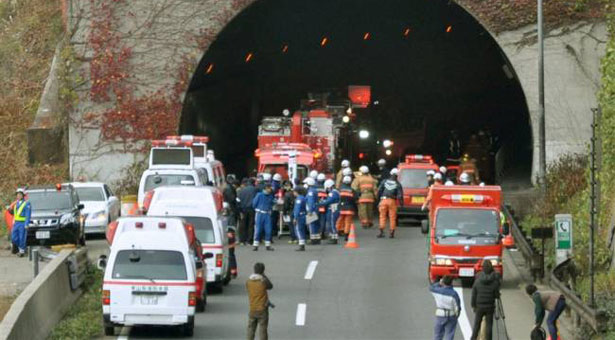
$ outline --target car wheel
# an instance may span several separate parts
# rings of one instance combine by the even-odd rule
[[[184,324],[182,328],[183,328],[182,331],[183,335],[187,337],[192,337],[194,334],[194,318],[192,317],[190,317],[188,323]]]
[[[105,336],[114,336],[115,334],[115,327],[113,326],[109,326],[105,325],[104,328],[104,332]]]
[[[223,280],[223,285],[226,286],[230,283],[232,276],[230,266],[229,266],[227,270],[226,276]]]
[[[204,312],[205,310],[205,302],[203,296],[202,298],[197,300],[197,303],[195,308],[196,312]]]

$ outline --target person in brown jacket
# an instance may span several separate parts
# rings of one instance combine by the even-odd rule
[[[526,287],[526,293],[531,296],[535,306],[535,329],[541,326],[545,316],[545,310],[550,311],[547,320],[547,325],[551,339],[558,339],[557,320],[566,307],[565,297],[560,292],[546,290],[542,291],[538,291],[536,285],[531,284]]]
[[[377,181],[370,175],[368,166],[360,166],[360,175],[352,182],[352,189],[359,193],[358,206],[358,213],[361,224],[363,228],[373,227],[374,203],[376,201],[377,193]]]
[[[259,331],[259,340],[268,340],[268,331],[267,333],[269,314],[268,309],[271,305],[268,298],[268,294],[267,290],[271,290],[273,285],[264,273],[265,269],[265,265],[259,262],[254,264],[254,273],[250,275],[246,283],[246,288],[248,293],[250,308],[247,335],[247,340],[254,340],[257,327]]]

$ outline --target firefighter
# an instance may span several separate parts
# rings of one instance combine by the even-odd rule
[[[318,192],[315,180],[310,176],[303,181],[307,188],[306,203],[306,212],[307,210],[306,219],[308,214],[317,214]],[[318,219],[317,219],[309,223],[310,240],[310,244],[320,244],[321,238],[320,227],[320,223]]]
[[[16,202],[13,208],[12,213],[14,220],[11,237],[12,243],[14,248],[13,250],[19,257],[23,257],[25,253],[27,245],[26,239],[27,235],[27,231],[26,229],[30,222],[31,216],[31,203],[25,199],[25,190],[20,188],[16,189]]]
[[[386,160],[384,159],[379,159],[377,163],[379,171],[378,180],[378,185],[379,185],[385,180],[389,177],[390,170],[387,167]]]
[[[481,181],[480,180],[480,179],[478,167],[477,168],[476,161],[472,158],[471,158],[469,154],[464,154],[461,160],[459,171],[463,173],[463,172],[467,173],[471,177],[470,181],[475,184]]]
[[[427,197],[426,197],[425,201],[422,206],[421,209],[423,211],[428,207],[429,207],[432,200],[432,191],[433,187],[443,185],[443,177],[440,173],[436,173],[434,176],[434,183],[430,186]],[[452,181],[450,185],[454,185],[452,183]],[[450,182],[449,180],[447,183]]]
[[[272,190],[271,184],[265,184],[263,191],[259,192],[252,201],[252,205],[255,211],[256,216],[254,237],[253,246],[253,251],[258,251],[259,243],[264,233],[266,250],[271,251],[275,250],[271,247],[272,231],[271,214],[274,202],[274,196]]]
[[[316,179],[317,181],[316,185],[317,189],[317,195],[319,203],[327,199],[327,193],[324,185],[326,178],[325,173],[319,173]],[[324,237],[325,232],[327,231],[326,226],[326,207],[319,204],[318,209],[318,220],[320,224],[319,229],[321,233],[321,237]]]
[[[386,226],[387,216],[389,217],[390,233],[389,238],[394,238],[397,220],[397,200],[403,205],[403,188],[397,179],[398,173],[397,169],[390,170],[390,175],[388,179],[382,182],[378,189],[379,205],[379,231],[378,238],[384,238],[384,230]]]
[[[339,192],[335,187],[335,182],[331,179],[327,179],[324,184],[324,189],[326,190],[327,198],[319,203],[319,206],[322,206],[326,208],[326,229],[328,233],[329,237],[329,244],[338,244],[338,234],[336,226],[337,220],[339,216],[339,206],[340,196]]]
[[[464,172],[459,176],[460,185],[471,185],[472,183],[472,179],[470,175],[466,172]]]
[[[351,226],[356,210],[357,192],[351,188],[352,178],[349,176],[343,176],[342,183],[339,189],[340,197],[340,216],[337,221],[336,228],[338,231],[342,231],[345,236],[345,240],[347,241]]]
[[[353,189],[360,193],[358,204],[359,219],[363,228],[368,228],[373,226],[374,204],[377,194],[376,180],[370,175],[368,166],[360,166],[360,175],[353,181],[352,186]]]
[[[462,146],[461,143],[458,133],[456,130],[451,130],[449,139],[448,152],[448,158],[454,159],[458,159],[460,157],[461,153]]]
[[[344,175],[344,170],[345,172],[347,168],[348,169],[352,172],[352,171],[350,168],[350,162],[347,160],[343,160],[341,163],[341,168],[338,172],[336,176],[336,187],[339,188]]]
[[[426,173],[428,185],[429,188],[434,182],[434,179],[435,171],[433,170],[428,170]]]
[[[444,166],[440,166],[439,171],[439,172],[442,176],[442,178],[446,178],[447,168]]]
[[[296,186],[293,192],[295,197],[293,211],[293,215],[295,232],[296,238],[297,236],[299,246],[295,251],[305,251],[306,231],[306,189],[300,186]]]
[[[314,179],[315,180],[316,180],[318,175],[318,171],[316,170],[312,170],[311,172],[310,170],[309,177],[310,177]]]

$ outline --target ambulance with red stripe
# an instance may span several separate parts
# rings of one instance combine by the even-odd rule
[[[195,310],[199,301],[198,273],[203,265],[194,246],[196,239],[193,226],[180,218],[138,216],[137,217],[120,218],[114,226],[110,226],[107,237],[110,242],[110,255],[106,263],[102,291],[102,299],[104,330],[107,336],[115,335],[115,326],[153,325],[158,326],[180,326],[185,336],[193,336]]]
[[[398,216],[407,217],[423,218],[427,216],[427,211],[420,210],[428,194],[428,189],[427,172],[431,170],[438,172],[439,168],[430,155],[406,155],[404,163],[400,163],[397,168],[399,169],[398,180],[402,186],[404,203],[403,206],[398,207]]]
[[[501,213],[502,195],[500,186],[434,186],[432,190],[432,199],[429,211],[429,220],[423,220],[422,232],[428,234],[429,262],[428,272],[430,281],[435,282],[445,275],[472,281],[481,270],[483,260],[489,260],[498,273],[503,274],[502,255],[503,247],[502,240],[510,231],[507,223],[501,220]]]

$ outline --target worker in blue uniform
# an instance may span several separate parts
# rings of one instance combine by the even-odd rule
[[[327,198],[319,203],[319,206],[326,208],[326,230],[329,236],[328,244],[338,244],[338,234],[336,226],[337,220],[340,214],[338,208],[340,200],[340,195],[339,191],[335,187],[335,181],[331,179],[327,179],[324,184],[324,188],[327,194]]]
[[[306,231],[306,189],[297,185],[293,192],[295,199],[293,210],[293,217],[295,225],[295,234],[298,240],[299,247],[295,250],[300,251],[305,251]]]
[[[312,177],[308,177],[303,181],[307,188],[306,203],[306,210],[308,215],[318,214],[318,189],[316,186],[316,181]],[[310,240],[310,244],[320,244],[321,239],[320,226],[320,221],[316,219],[309,224]]]
[[[273,251],[273,247],[271,247],[272,231],[271,215],[274,202],[274,197],[271,185],[269,184],[265,184],[264,189],[255,196],[252,202],[252,206],[255,211],[255,229],[253,246],[253,250],[257,251],[261,240],[264,234],[266,250]]]
[[[12,213],[14,220],[11,237],[13,245],[13,247],[17,247],[17,254],[19,257],[23,257],[25,253],[27,245],[27,226],[29,225],[31,218],[31,203],[25,199],[25,189],[18,188],[16,191],[17,198]]]

